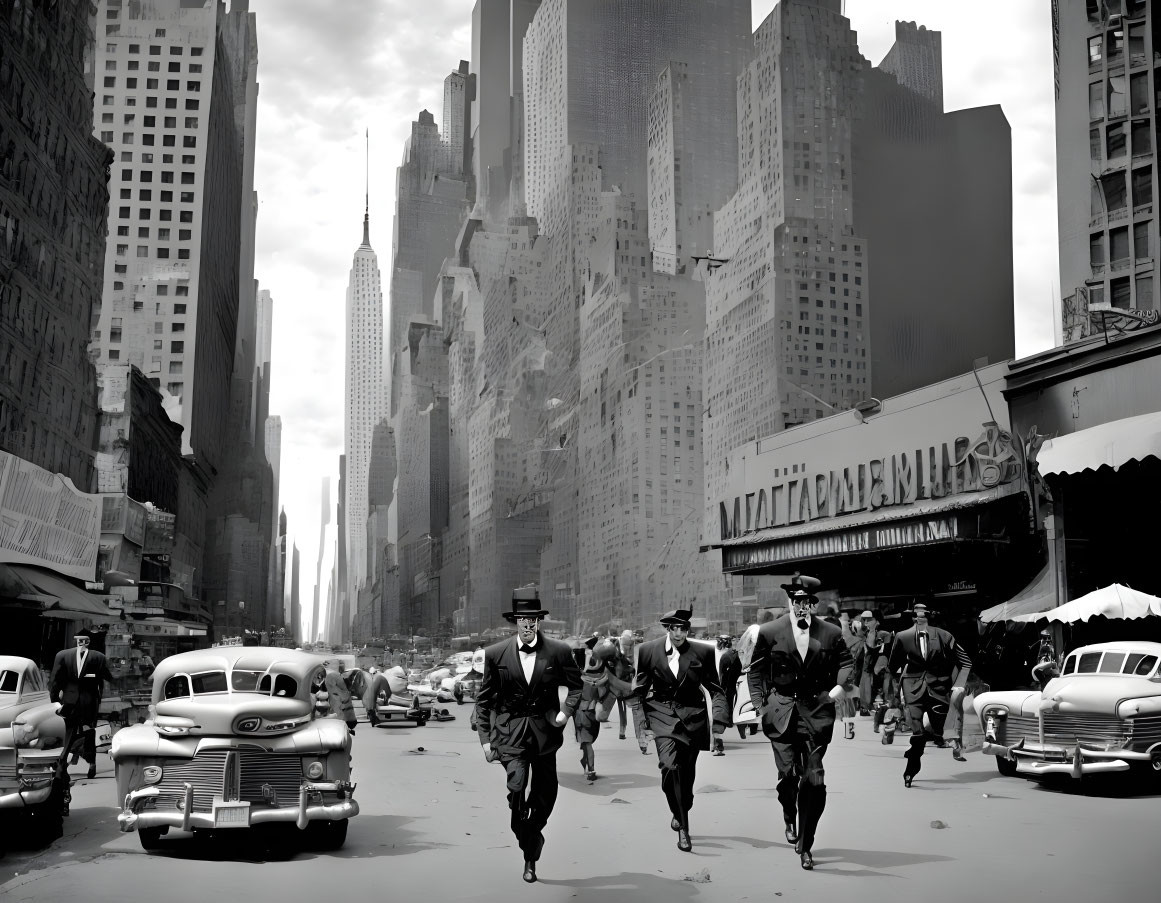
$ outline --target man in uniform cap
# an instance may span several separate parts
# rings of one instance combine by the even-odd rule
[[[749,672],[749,686],[752,702],[760,712],[763,731],[771,742],[778,774],[777,793],[782,807],[786,841],[795,844],[802,869],[813,870],[812,846],[826,799],[823,758],[832,737],[836,713],[836,702],[845,696],[844,685],[852,679],[853,662],[840,628],[813,615],[818,600],[814,592],[821,581],[796,574],[791,583],[783,585],[791,605],[791,612],[763,626],[758,631]]]
[[[702,690],[709,691],[712,702],[712,734],[721,735],[728,720],[724,692],[719,680],[713,648],[689,643],[688,638],[692,614],[690,609],[676,609],[665,614],[659,621],[666,629],[666,635],[643,644],[638,651],[636,692],[641,704],[646,727],[655,737],[663,788],[672,816],[670,826],[678,835],[677,847],[684,852],[692,851],[688,814],[692,806],[697,756],[701,750],[710,750],[711,735],[710,717]]]
[[[962,705],[964,687],[972,667],[971,659],[949,631],[929,625],[929,617],[933,613],[923,601],[913,604],[914,625],[896,635],[890,654],[889,667],[892,673],[898,674],[903,702],[907,709],[912,730],[909,748],[905,755],[904,785],[910,789],[914,776],[921,770],[921,761],[928,738],[942,745],[944,727],[951,705]],[[963,761],[959,740],[953,743],[953,757]],[[925,714],[930,722],[930,738],[922,722]]]
[[[62,702],[61,714],[69,731],[70,740],[75,741],[78,736],[83,736],[82,756],[89,764],[87,778],[92,779],[96,777],[96,726],[105,681],[114,681],[105,657],[101,652],[90,649],[91,635],[90,630],[84,629],[74,635],[75,649],[60,650],[55,657],[50,676],[50,700]]]
[[[537,588],[533,586],[513,590],[512,609],[503,616],[517,625],[517,635],[485,648],[481,683],[476,696],[474,715],[480,741],[487,761],[499,761],[505,769],[512,830],[524,855],[523,880],[531,884],[537,880],[536,868],[544,843],[543,830],[554,807],[558,792],[556,753],[562,744],[563,726],[576,709],[581,696],[582,676],[566,643],[539,635],[539,623],[549,612],[541,607]]]

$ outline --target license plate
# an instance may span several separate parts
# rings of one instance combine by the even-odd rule
[[[232,803],[219,802],[215,800],[213,806],[214,828],[249,827],[250,802]]]

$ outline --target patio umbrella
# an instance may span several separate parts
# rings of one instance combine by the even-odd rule
[[[1019,622],[1033,622],[1043,619],[1053,622],[1067,623],[1086,622],[1092,617],[1101,616],[1112,619],[1136,619],[1152,615],[1161,617],[1161,598],[1114,583],[1073,600],[1047,612],[1031,613],[1006,619]]]

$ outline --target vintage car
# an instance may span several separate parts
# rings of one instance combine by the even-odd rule
[[[36,663],[26,657],[0,655],[0,823],[0,834],[10,838],[19,836],[30,845],[42,845],[61,836],[62,816],[67,813],[69,796],[67,774],[64,768],[66,729],[57,704],[50,701],[48,685]]]
[[[153,851],[172,827],[186,832],[232,830],[273,823],[295,824],[300,830],[304,847],[335,850],[345,842],[348,820],[359,812],[351,779],[351,737],[343,720],[315,716],[314,695],[326,674],[317,656],[279,647],[224,646],[174,655],[161,661],[153,676],[151,719],[114,734],[111,751],[116,770],[120,830],[137,832],[143,848]]]
[[[1078,647],[1067,655],[1058,675],[1048,680],[1042,690],[986,691],[973,702],[984,736],[983,753],[995,755],[1000,773],[1006,775],[1065,775],[1077,778],[1091,774],[1137,770],[1161,772],[1161,643],[1120,641]]]

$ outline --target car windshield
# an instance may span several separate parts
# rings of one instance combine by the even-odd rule
[[[10,670],[0,671],[0,693],[13,694],[17,692],[19,680],[19,676],[18,672]]]
[[[1089,673],[1112,674],[1128,674],[1140,676],[1149,676],[1157,665],[1158,659],[1156,655],[1138,652],[1108,651],[1091,651],[1081,654],[1075,654],[1068,657],[1063,670],[1064,675]]]
[[[266,672],[237,670],[229,672],[229,691],[241,693],[253,693],[283,697],[294,697],[298,690],[298,682],[288,675],[272,675]],[[163,698],[167,699],[228,692],[226,671],[213,671],[188,675],[178,674],[166,681]]]

